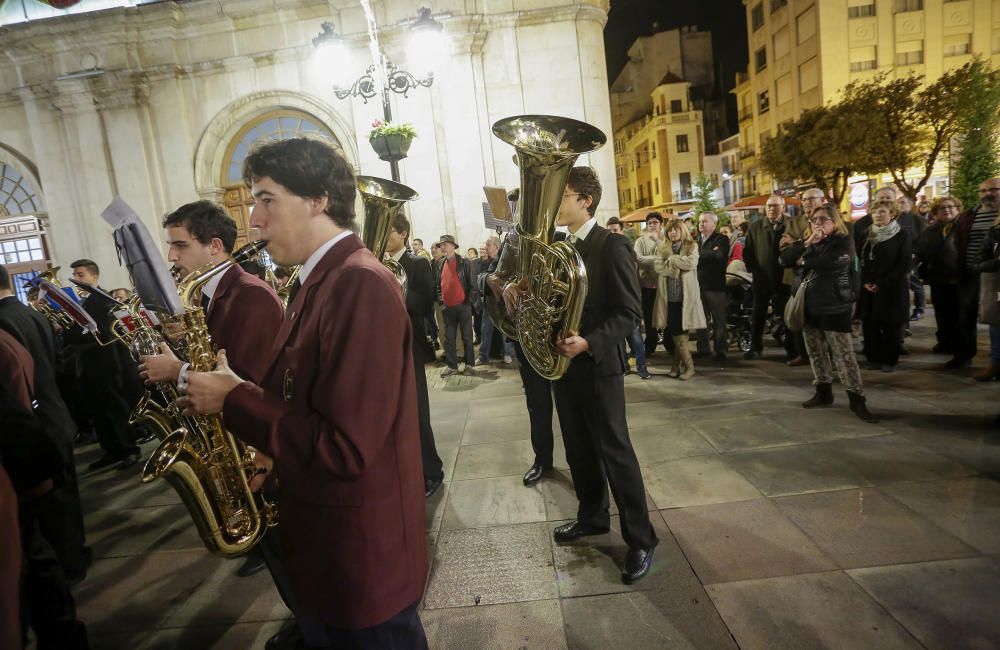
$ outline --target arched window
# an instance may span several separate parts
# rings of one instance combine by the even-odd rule
[[[299,111],[283,109],[269,112],[243,128],[234,140],[227,152],[224,185],[229,186],[243,183],[242,170],[244,159],[254,146],[262,142],[282,140],[305,135],[310,135],[320,137],[339,149],[339,144],[330,130],[308,114]]]
[[[43,210],[41,198],[36,191],[32,182],[11,165],[0,162],[0,216],[12,216],[37,213]]]

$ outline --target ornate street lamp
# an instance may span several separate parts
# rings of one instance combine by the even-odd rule
[[[407,97],[410,90],[422,87],[431,87],[435,78],[431,70],[419,71],[417,75],[396,66],[379,48],[373,16],[367,3],[363,1],[368,19],[368,28],[373,62],[367,66],[363,75],[352,81],[348,79],[334,79],[333,89],[338,99],[360,97],[364,103],[379,95],[381,99],[384,119],[387,123],[393,121],[389,98],[391,92]],[[313,39],[313,43],[322,57],[328,62],[327,69],[344,71],[350,56],[343,37],[336,33],[333,23],[323,22],[321,33]],[[425,55],[440,49],[442,25],[434,19],[429,8],[419,8],[417,17],[410,26],[411,38],[415,50]],[[405,152],[397,150],[380,156],[390,164],[393,180],[399,181],[398,161],[406,157]]]

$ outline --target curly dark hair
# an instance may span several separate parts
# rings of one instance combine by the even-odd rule
[[[164,228],[178,226],[186,228],[193,238],[205,245],[210,244],[213,238],[218,238],[222,243],[226,252],[232,254],[237,235],[237,224],[224,210],[221,206],[206,200],[202,200],[186,204],[164,217],[162,225]]]
[[[299,137],[285,140],[268,142],[254,149],[244,160],[243,179],[248,188],[256,180],[268,177],[294,194],[306,198],[328,198],[326,213],[338,227],[354,229],[356,186],[354,173],[343,155],[327,142],[314,138]]]
[[[575,191],[590,197],[592,201],[588,209],[589,214],[593,217],[600,202],[602,194],[602,187],[596,172],[593,168],[586,166],[579,166],[571,169],[568,180],[567,185]]]

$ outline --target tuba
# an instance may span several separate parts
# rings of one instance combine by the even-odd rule
[[[221,415],[185,417],[186,426],[181,426],[164,439],[144,466],[141,479],[145,484],[163,476],[177,490],[193,519],[205,545],[212,552],[225,556],[242,554],[254,546],[261,538],[269,525],[276,523],[277,510],[249,487],[255,470],[252,452],[223,426]],[[212,279],[220,276],[235,264],[258,253],[267,244],[263,240],[243,246],[233,258],[214,266],[196,270],[183,280],[178,288],[185,312],[179,317],[183,326],[183,342],[191,370],[205,372],[214,368],[215,355],[200,302],[202,288]]]
[[[518,340],[528,361],[539,374],[549,380],[559,379],[568,369],[570,360],[558,353],[555,342],[578,330],[587,290],[587,276],[583,260],[574,247],[565,241],[553,242],[555,222],[570,171],[579,155],[596,150],[605,144],[606,136],[594,126],[568,118],[539,115],[526,115],[502,119],[492,126],[496,137],[515,147],[521,180],[516,231],[518,242],[516,272],[506,281],[520,288],[520,299],[515,314],[509,314],[500,300],[490,292],[486,292],[486,306],[495,324],[507,337]]]
[[[53,325],[63,330],[72,328],[77,325],[76,321],[67,313],[61,309],[52,307],[47,300],[42,299],[30,302],[30,306],[36,311],[42,314]],[[61,267],[53,267],[38,274],[37,279],[47,281],[60,288],[63,286],[58,282],[57,274]],[[32,286],[30,282],[24,286]]]
[[[379,259],[383,262],[396,277],[405,298],[407,287],[407,279],[405,271],[399,263],[390,258],[384,258],[392,221],[407,201],[419,198],[417,192],[403,184],[385,179],[369,176],[357,176],[357,186],[361,195],[364,208],[364,217],[362,237],[364,244]]]

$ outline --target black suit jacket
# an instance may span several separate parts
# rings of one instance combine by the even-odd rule
[[[702,292],[709,291],[722,292],[726,291],[726,272],[729,255],[729,239],[724,235],[715,231],[711,236],[699,242],[699,255],[697,271],[699,286]]]
[[[89,332],[84,331],[82,327],[75,327],[64,334],[64,340],[79,356],[80,382],[100,382],[108,388],[121,394],[130,404],[134,404],[145,389],[139,376],[137,364],[124,344],[116,342],[101,347]],[[111,325],[116,304],[103,296],[96,294],[91,294],[81,302],[83,307],[97,323],[101,340],[107,342],[114,340]]]
[[[433,318],[433,308],[435,297],[435,284],[430,262],[426,259],[407,250],[399,260],[407,276],[407,291],[405,299],[406,307],[411,323],[413,342],[413,354],[415,363],[422,365],[434,360],[435,356],[433,348],[427,338],[425,327],[425,318]]]
[[[604,376],[622,374],[625,370],[624,340],[639,324],[642,314],[639,282],[628,239],[623,236],[609,233],[601,226],[595,225],[585,240],[576,242],[576,247],[586,266],[588,277],[588,290],[584,305],[579,335],[588,340],[590,351],[574,358],[567,372],[567,376],[585,374],[591,366],[595,375]]]
[[[76,427],[59,391],[56,381],[57,351],[55,335],[47,319],[12,296],[0,300],[0,327],[10,334],[28,350],[35,364],[34,373],[35,396],[38,403],[37,414],[49,437],[58,446],[71,445],[76,432]]]

